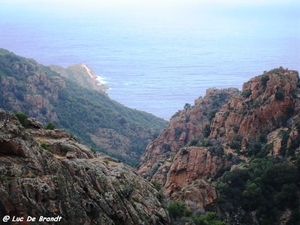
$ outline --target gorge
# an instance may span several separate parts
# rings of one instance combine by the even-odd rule
[[[17,217],[62,216],[61,224],[216,224],[297,224],[300,220],[300,155],[300,85],[298,72],[281,67],[264,72],[244,83],[241,91],[235,88],[219,89],[213,88],[207,89],[206,95],[195,100],[194,105],[186,104],[183,109],[175,113],[168,123],[147,113],[129,109],[112,100],[89,79],[93,79],[84,67],[59,68],[54,66],[46,67],[32,60],[18,56],[1,48],[0,55],[0,120],[0,154],[1,168],[0,191],[0,217]],[[54,127],[46,126],[50,122]]]

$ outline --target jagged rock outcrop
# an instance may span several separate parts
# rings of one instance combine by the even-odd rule
[[[242,138],[240,147],[245,148],[249,143],[253,143],[261,133],[261,131],[271,131],[280,127],[285,126],[288,120],[294,113],[300,111],[300,103],[299,99],[300,95],[297,85],[299,80],[297,71],[288,70],[281,68],[272,70],[254,78],[244,84],[243,89],[241,94],[236,96],[219,110],[211,124],[211,132],[210,137],[218,139],[222,136],[226,142],[230,142],[238,135]]]
[[[218,197],[216,186],[219,177],[223,175],[225,171],[243,170],[244,166],[254,157],[260,158],[271,157],[287,158],[287,162],[295,160],[300,151],[300,118],[299,114],[300,108],[300,85],[298,72],[280,67],[253,78],[244,84],[241,93],[234,89],[223,90],[209,89],[205,97],[197,99],[194,106],[186,105],[184,110],[177,112],[171,119],[168,126],[159,137],[148,145],[146,152],[141,158],[139,169],[139,173],[149,180],[155,181],[162,185],[162,191],[166,196],[183,201],[193,212],[202,213],[209,207],[216,204]],[[222,95],[227,97],[220,101]],[[253,216],[253,220],[258,219]],[[231,218],[226,218],[232,222]],[[225,210],[224,214],[229,213]]]
[[[14,115],[4,110],[0,110],[0,215],[1,219],[6,215],[26,218],[30,216],[38,219],[42,216],[52,217],[61,216],[60,224],[136,224],[169,224],[168,216],[160,202],[161,196],[152,185],[138,175],[135,170],[114,159],[104,155],[95,156],[90,149],[76,142],[73,136],[61,130],[44,130],[39,122],[31,119],[29,123],[29,129],[24,129]],[[32,224],[50,224],[46,222],[31,223]]]
[[[193,184],[195,180],[207,178],[207,174],[215,175],[218,170],[213,171],[209,164],[213,167],[222,168],[226,167],[228,163],[217,156],[212,155],[206,148],[187,148],[179,150],[184,146],[204,136],[203,131],[213,117],[217,110],[231,98],[240,92],[234,88],[221,90],[215,89],[208,89],[205,97],[197,99],[194,106],[186,105],[184,109],[176,113],[171,119],[167,128],[163,131],[159,137],[148,145],[145,154],[141,157],[139,169],[139,174],[147,178],[155,181],[162,185],[164,193],[175,198],[180,198],[177,194],[181,189]],[[204,200],[210,203],[217,196],[214,194],[210,194],[210,200]],[[211,193],[215,193],[214,188],[207,186]],[[206,183],[202,179],[201,184]],[[190,191],[196,189],[190,187]],[[203,207],[202,202],[199,207]],[[197,203],[192,203],[196,205]]]
[[[167,180],[164,186],[164,193],[172,198],[186,202],[187,206],[196,214],[204,212],[204,207],[211,204],[217,199],[217,193],[209,178],[214,177],[221,169],[226,168],[231,164],[229,161],[213,153],[204,147],[199,147],[193,146],[191,147],[185,147],[178,151],[174,158],[169,170],[167,177]]]
[[[185,106],[185,109],[177,112],[171,119],[166,130],[165,128],[159,137],[148,145],[145,153],[140,160],[139,173],[144,176],[151,179],[152,178],[162,184],[166,183],[168,169],[170,166],[173,158],[180,148],[187,144],[194,139],[203,136],[203,130],[205,125],[209,124],[210,117],[213,117],[215,112],[233,96],[237,94],[238,90],[234,88],[221,90],[215,89],[208,89],[205,97],[197,99],[194,106]]]
[[[180,190],[199,178],[204,179],[212,177],[217,174],[218,171],[225,166],[227,162],[217,155],[213,155],[213,153],[204,147],[199,147],[194,146],[182,148],[175,156],[169,171],[167,180],[165,185],[166,193],[171,194],[175,192]]]

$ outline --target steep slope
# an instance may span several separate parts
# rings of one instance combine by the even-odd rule
[[[33,60],[24,58],[16,55],[5,50],[0,49],[0,107],[16,112],[21,111],[35,118],[44,123],[53,122],[59,127],[66,129],[77,136],[80,141],[94,148],[118,158],[132,165],[136,163],[147,145],[166,125],[166,121],[158,118],[150,114],[136,110],[130,109],[110,99],[103,91],[84,88],[87,87],[78,81],[89,79],[90,75],[83,75],[86,68],[80,67],[78,74],[72,76],[84,76],[79,79],[69,79],[38,63]],[[75,68],[67,70],[69,75]],[[88,84],[92,85],[95,80],[91,80]]]
[[[61,224],[125,224],[156,224],[160,225],[169,224],[168,216],[161,204],[160,200],[161,196],[150,183],[138,176],[136,171],[120,162],[105,155],[96,157],[89,148],[80,144],[69,134],[62,130],[43,130],[41,124],[34,120],[29,120],[28,129],[23,128],[14,114],[0,109],[0,168],[1,172],[0,179],[0,217],[7,215],[11,218],[23,218],[25,222],[28,217],[35,217],[37,222],[32,224],[50,224],[45,220],[41,220],[41,216],[54,218]],[[11,220],[6,224],[11,224]]]
[[[205,133],[209,125],[215,114],[220,108],[224,104],[229,101],[229,99],[239,93],[238,89],[232,88],[223,90],[213,89],[208,89],[205,97],[197,99],[194,106],[186,105],[184,109],[176,113],[171,119],[166,129],[164,129],[160,136],[148,145],[146,151],[142,156],[140,160],[139,173],[149,179],[154,179],[164,186],[167,179],[167,174],[175,156],[181,148],[188,144],[192,144],[199,139],[208,135],[210,133]]]
[[[248,82],[243,85],[243,89],[241,95],[236,96],[217,113],[215,118],[211,125],[211,132],[210,137],[213,138],[220,139],[221,134],[224,138],[224,141],[233,142],[235,137],[239,136],[241,146],[241,150],[254,143],[262,132],[271,132],[276,129],[288,126],[289,121],[295,113],[299,112],[299,95],[298,84],[299,80],[298,73],[295,71],[284,70],[283,67],[266,72],[262,75],[253,78]]]
[[[178,200],[183,201],[195,214],[201,214],[208,210],[213,210],[219,213],[230,224],[291,224],[300,219],[299,207],[300,179],[299,173],[300,163],[299,150],[300,130],[300,85],[298,72],[280,67],[253,78],[244,84],[241,92],[233,91],[217,110],[211,111],[207,99],[214,102],[223,90],[209,90],[206,96],[192,106],[175,114],[167,127],[158,138],[149,144],[145,153],[141,158],[139,173],[148,179],[161,184],[164,194]],[[211,116],[203,117],[203,111]],[[184,128],[184,130],[175,130],[176,127]],[[191,113],[196,116],[191,118]]]
[[[300,187],[300,132],[300,116],[299,112],[300,102],[300,85],[298,72],[280,67],[253,78],[243,85],[242,94],[233,99],[218,112],[212,123],[210,137],[218,140],[222,143],[226,152],[230,152],[245,162],[236,167],[231,167],[231,173],[227,172],[219,179],[218,184],[219,197],[217,206],[231,224],[298,224],[300,220],[300,203],[299,199]],[[223,139],[220,138],[219,132],[223,133]]]

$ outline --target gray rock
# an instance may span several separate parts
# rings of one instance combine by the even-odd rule
[[[6,215],[27,217],[29,216],[38,218],[42,216],[54,217],[61,216],[60,224],[113,224],[155,224],[160,225],[169,224],[169,218],[159,199],[160,195],[149,182],[137,175],[134,169],[115,160],[107,160],[107,156],[96,157],[87,147],[77,143],[74,139],[69,138],[69,134],[61,130],[44,130],[39,126],[25,130],[20,124],[13,114],[0,110],[0,187],[0,218]],[[4,126],[3,119],[7,116],[11,116],[10,122]],[[45,221],[30,224],[50,224]]]

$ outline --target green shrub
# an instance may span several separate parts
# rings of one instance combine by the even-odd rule
[[[237,133],[239,129],[239,126],[235,125],[234,124],[232,128],[235,133]]]
[[[181,218],[187,216],[191,216],[191,212],[187,209],[185,204],[183,202],[179,201],[176,201],[169,205],[168,209],[170,217],[174,219]]]
[[[221,221],[217,213],[213,212],[209,212],[204,215],[200,216],[199,218],[195,218],[194,221],[196,225],[227,225],[227,223],[223,221]]]
[[[95,154],[97,153],[97,150],[93,147],[91,147],[91,151]]]
[[[182,222],[188,218],[194,222],[194,224],[199,225],[227,225],[227,223],[223,222],[219,217],[217,213],[213,212],[209,212],[204,215],[197,217],[189,210],[188,210],[186,206],[183,202],[176,200],[178,201],[176,201],[169,205],[168,209],[171,220],[176,220],[180,219],[181,221]]]
[[[49,148],[49,145],[47,143],[43,142],[42,141],[41,146],[42,148],[46,150],[50,149]]]
[[[283,92],[279,90],[279,92],[278,90],[275,94],[275,99],[278,101],[280,101],[284,99],[284,93]]]
[[[251,90],[247,90],[243,91],[241,95],[245,98],[248,98],[251,94],[252,93]]]
[[[209,121],[210,123],[215,116],[215,114],[219,111],[217,109],[213,109],[209,114],[208,118],[209,116],[208,120],[209,118]]]
[[[153,181],[151,182],[154,187],[157,191],[160,191],[161,190],[161,186],[157,181]]]
[[[175,138],[178,139],[181,135],[183,131],[182,129],[177,127],[176,129],[175,127]]]
[[[280,135],[282,138],[280,152],[280,153],[283,157],[286,153],[287,149],[286,146],[287,148],[287,144],[289,137],[289,131],[282,130],[280,131]]]
[[[261,133],[259,136],[259,141],[262,143],[266,143],[267,141],[267,133],[265,132],[266,133]]]
[[[219,133],[219,136],[222,137],[225,135],[226,131],[225,130],[221,130]]]
[[[223,118],[227,118],[229,116],[230,112],[230,111],[227,110],[223,115]]]
[[[109,160],[106,158],[105,157],[104,162],[107,166],[109,164]]]
[[[186,148],[182,148],[181,150],[181,154],[184,155],[185,155],[189,153]]]
[[[192,104],[186,103],[184,107],[185,110],[187,110],[191,109],[191,105]]]
[[[201,141],[200,146],[204,147],[208,147],[212,145],[211,144],[209,140],[205,139]]]
[[[208,137],[210,135],[211,129],[209,124],[206,124],[202,132],[204,136],[204,137]]]
[[[262,147],[261,143],[259,142],[254,143],[252,146],[251,145],[248,149],[248,155],[250,156],[254,156],[256,155],[261,151]]]
[[[267,75],[263,75],[261,78],[261,85],[264,87],[266,87],[267,81],[269,80],[269,76]]]
[[[198,142],[198,139],[194,139],[190,141],[189,146],[197,146]]]
[[[54,130],[56,127],[53,123],[49,122],[46,126],[45,128],[49,130]]]
[[[241,142],[243,140],[243,136],[242,135],[238,135],[238,134],[234,136],[233,140],[236,141]]]
[[[27,128],[28,126],[28,117],[25,113],[21,112],[17,112],[19,113],[15,113],[16,116],[24,128]]]
[[[289,117],[293,115],[294,111],[294,107],[292,106],[287,106],[286,111],[287,116],[289,116]]]

